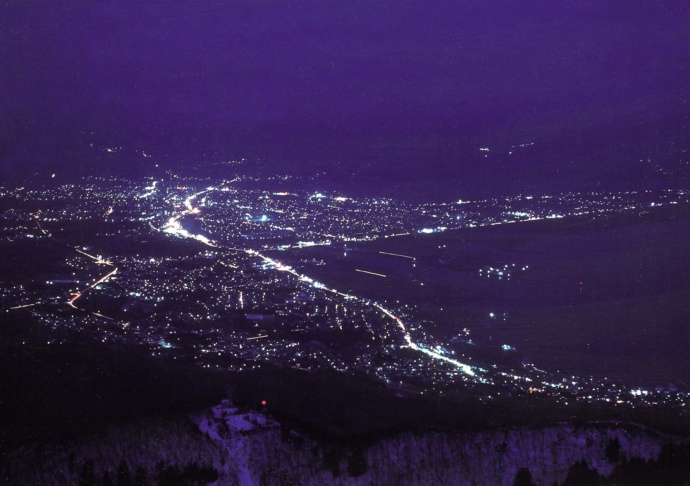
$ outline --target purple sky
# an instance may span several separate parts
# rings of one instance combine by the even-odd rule
[[[220,2],[10,2],[0,6],[0,159],[4,174],[30,162],[45,167],[95,164],[85,146],[121,145],[168,153],[264,156],[304,164],[333,160],[363,174],[398,170],[412,174],[419,161],[441,172],[476,171],[479,161],[472,159],[480,146],[500,147],[531,141],[538,142],[553,160],[576,157],[588,160],[619,146],[627,158],[664,152],[671,167],[688,147],[690,76],[690,3],[678,1],[568,1],[306,2],[229,0]]]

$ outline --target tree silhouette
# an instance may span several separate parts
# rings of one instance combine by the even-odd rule
[[[525,467],[518,469],[512,486],[535,486],[532,475],[529,469]]]
[[[323,454],[323,465],[325,469],[331,472],[334,477],[339,477],[341,473],[340,466],[340,461],[342,457],[342,453],[339,448],[335,447],[331,447],[325,450]]]
[[[565,482],[562,484],[565,486],[594,486],[601,483],[600,477],[596,471],[589,468],[585,460],[577,462],[569,469]]]
[[[144,468],[140,466],[136,468],[134,479],[134,486],[145,486],[148,484],[146,472]]]
[[[84,463],[78,482],[79,486],[95,486],[96,482],[94,471],[94,464],[92,460],[88,460]]]
[[[117,483],[116,481],[117,486],[131,486],[132,483],[130,471],[127,463],[123,460],[120,464],[118,468],[117,477]]]
[[[347,467],[348,475],[352,477],[360,476],[367,472],[368,468],[367,460],[365,452],[363,447],[356,447],[352,452],[348,458]]]
[[[113,486],[113,484],[109,471],[105,471],[101,480],[101,486]]]
[[[613,464],[619,463],[620,458],[620,454],[621,446],[619,441],[617,437],[609,441],[605,449],[605,456],[607,460]]]

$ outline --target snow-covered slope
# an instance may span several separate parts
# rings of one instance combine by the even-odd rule
[[[318,441],[286,428],[261,412],[240,410],[227,401],[190,418],[152,420],[111,428],[104,434],[56,444],[40,444],[18,450],[0,463],[0,484],[118,484],[122,475],[139,484],[181,484],[252,485],[290,484],[310,485],[431,484],[474,485],[513,485],[519,470],[528,470],[535,485],[563,484],[572,466],[583,461],[602,476],[609,476],[632,459],[656,461],[667,444],[680,444],[678,439],[658,434],[636,426],[609,424],[578,426],[566,424],[536,429],[519,428],[471,433],[449,433],[445,432],[407,433],[375,441],[345,444]]]
[[[582,461],[603,476],[610,476],[616,465],[634,458],[650,461],[658,458],[663,444],[677,441],[634,426],[605,425],[582,427],[562,425],[539,429],[520,428],[488,432],[460,434],[440,433],[405,434],[375,442],[369,446],[349,447],[321,443],[281,430],[280,425],[258,413],[241,413],[226,403],[195,419],[200,430],[212,440],[222,445],[226,455],[218,466],[220,477],[217,484],[238,483],[242,485],[279,484],[284,481],[307,485],[338,484],[403,484],[512,485],[519,469],[528,468],[535,484],[562,484],[573,464]]]

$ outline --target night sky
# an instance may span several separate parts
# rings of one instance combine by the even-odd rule
[[[684,179],[690,157],[690,3],[681,1],[457,1],[415,2],[229,1],[215,2],[2,2],[0,15],[0,176],[57,171],[80,174],[105,168],[130,173],[145,172],[154,161],[172,168],[184,167],[183,161],[247,157],[263,160],[264,167],[307,172],[321,169],[338,177],[398,181],[417,178],[494,183],[497,190],[516,179],[529,186],[643,180],[661,177]],[[104,157],[104,147],[126,147],[119,157]],[[506,156],[513,145],[535,142],[532,148]],[[150,160],[136,157],[134,149],[155,154]],[[491,147],[490,158],[479,152],[479,147]]]

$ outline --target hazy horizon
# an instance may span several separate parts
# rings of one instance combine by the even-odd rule
[[[95,173],[146,174],[156,166],[179,170],[190,160],[202,166],[209,161],[244,157],[261,162],[266,170],[300,173],[326,172],[328,178],[345,182],[352,178],[366,183],[455,180],[475,188],[479,183],[499,193],[515,183],[530,187],[566,186],[688,179],[688,101],[690,97],[690,44],[687,29],[690,7],[676,2],[572,2],[556,5],[544,2],[515,5],[499,2],[441,2],[430,6],[412,2],[351,3],[269,2],[198,3],[187,2],[95,4],[6,4],[0,7],[0,89],[0,172],[4,178],[57,172],[65,176]]]

